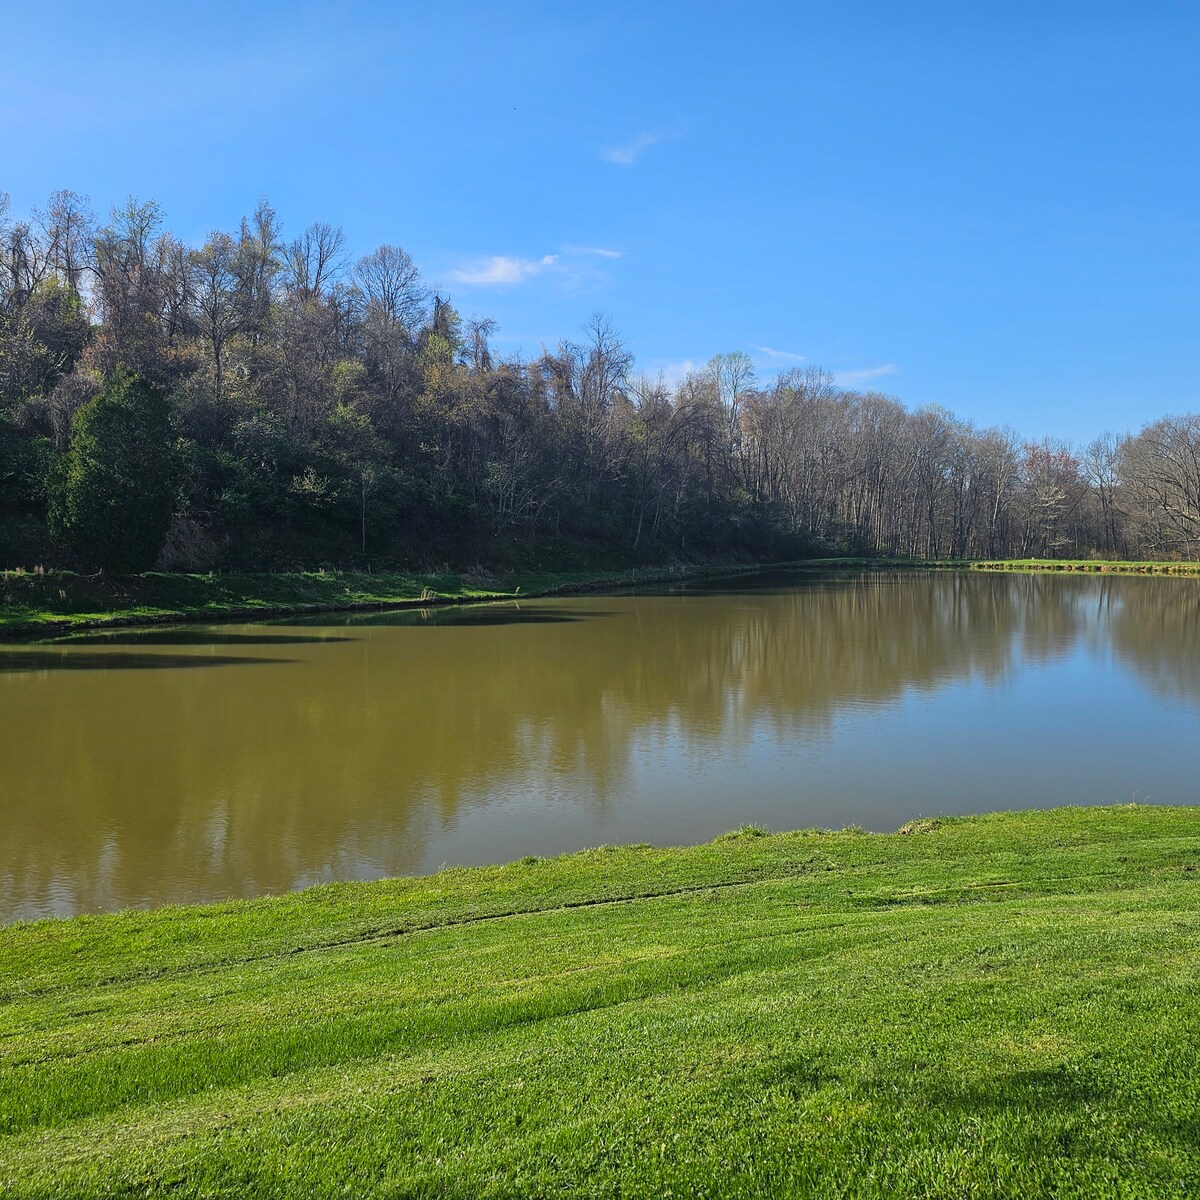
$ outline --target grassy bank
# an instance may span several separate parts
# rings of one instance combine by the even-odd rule
[[[953,565],[969,566],[973,570],[998,571],[1033,571],[1168,575],[1200,576],[1200,563],[1192,562],[1079,560],[1012,559],[1014,560],[977,561]]]
[[[141,625],[161,622],[260,617],[293,613],[463,603],[610,589],[761,571],[764,565],[703,563],[615,570],[531,571],[485,574],[324,571],[317,572],[201,574],[151,573],[121,578],[107,578],[57,570],[0,572],[0,638],[24,637],[108,625]],[[900,565],[873,560],[836,558],[777,565],[799,568]]]
[[[176,621],[235,619],[294,613],[461,603],[620,588],[760,571],[766,568],[887,570],[944,568],[995,571],[1073,571],[1097,573],[1200,575],[1200,563],[1055,560],[931,561],[839,557],[780,564],[691,564],[611,570],[533,571],[487,574],[326,571],[313,572],[200,574],[152,573],[122,578],[107,578],[57,570],[0,572],[0,638],[24,637],[108,625],[137,625]]]
[[[0,934],[0,1194],[7,1196],[928,1196],[1155,1196],[1193,1194],[1200,1186],[1200,889],[1200,809],[1120,808],[1013,814],[919,824],[907,834],[743,834],[684,851],[628,847],[373,884],[338,884],[273,899],[13,926]]]
[[[324,571],[319,572],[202,574],[148,573],[131,577],[106,579],[62,571],[0,573],[0,636],[21,637],[75,628],[188,620],[211,620],[313,611],[330,611],[506,599],[607,586],[614,587],[700,575],[718,569],[707,566],[611,571],[527,572],[496,576],[431,573]],[[746,568],[721,567],[721,573]]]

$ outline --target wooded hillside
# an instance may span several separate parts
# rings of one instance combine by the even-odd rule
[[[533,359],[502,358],[491,347],[494,321],[462,318],[447,298],[428,289],[408,253],[390,244],[352,262],[342,230],[319,222],[290,238],[265,200],[236,228],[191,248],[166,231],[159,205],[131,199],[100,221],[84,197],[63,190],[23,220],[0,201],[0,568],[51,562],[115,569],[495,562],[519,548],[568,546],[640,560],[710,552],[794,557],[809,552],[876,552],[934,557],[1115,555],[1194,558],[1200,548],[1200,415],[1166,417],[1132,436],[1105,434],[1083,447],[1026,439],[1009,429],[979,429],[939,408],[908,409],[891,396],[842,389],[828,372],[807,367],[761,382],[743,352],[720,354],[677,382],[640,373],[620,337],[603,316]]]

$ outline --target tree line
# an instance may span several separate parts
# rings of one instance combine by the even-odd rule
[[[804,367],[761,382],[744,352],[721,353],[677,382],[639,372],[626,345],[602,316],[578,335],[525,360],[496,353],[491,319],[463,319],[447,298],[430,289],[403,248],[388,244],[352,262],[342,230],[316,222],[291,239],[265,200],[232,231],[218,231],[191,248],[167,231],[159,205],[130,198],[100,221],[84,196],[61,190],[22,220],[0,195],[0,567],[52,562],[118,570],[474,562],[566,548],[633,559],[723,553],[787,556],[835,552],[944,557],[1052,556],[1197,557],[1200,546],[1200,415],[1168,416],[1131,435],[1104,434],[1085,446],[1023,439],[1009,429],[981,429],[936,406],[911,410],[885,394],[841,388],[827,371]]]

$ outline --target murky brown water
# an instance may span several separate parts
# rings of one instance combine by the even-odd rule
[[[1200,803],[1200,580],[907,573],[845,577],[770,577],[659,595],[584,597],[469,609],[103,634],[55,644],[0,646],[0,920],[275,892],[334,878],[370,878],[624,841],[694,843],[751,820],[775,828],[858,825],[887,830],[918,814],[1122,801]]]

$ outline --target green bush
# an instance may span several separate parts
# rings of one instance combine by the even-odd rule
[[[51,485],[50,526],[55,540],[72,548],[88,563],[121,574],[151,569],[165,541],[175,500],[173,439],[167,399],[162,390],[124,368],[114,373],[103,390],[75,413],[71,446],[57,464]]]

